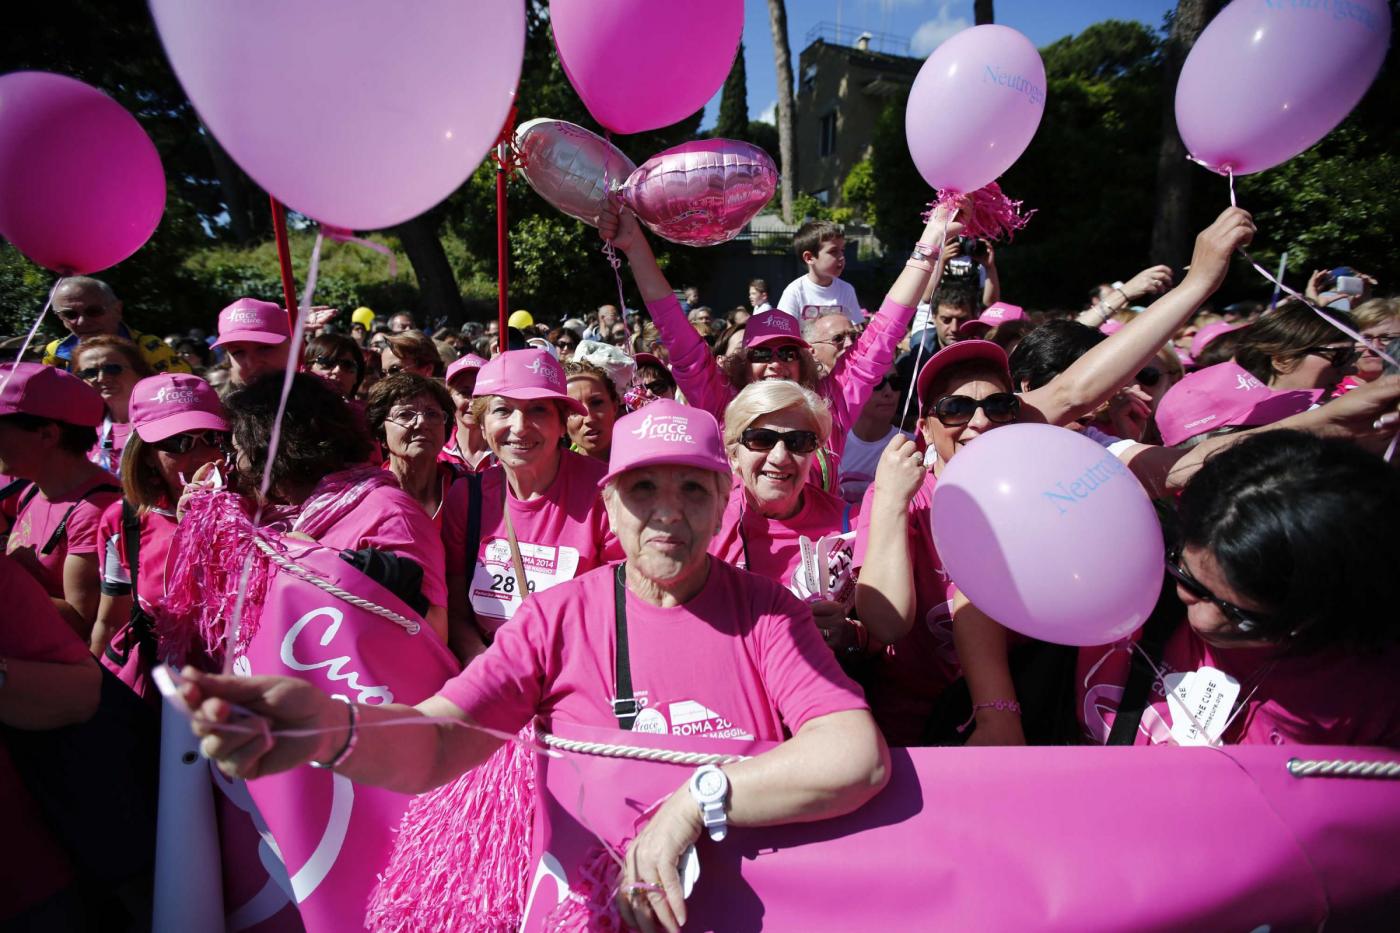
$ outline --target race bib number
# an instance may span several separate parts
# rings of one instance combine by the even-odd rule
[[[849,609],[853,604],[857,573],[854,568],[855,531],[824,536],[815,541],[804,535],[799,536],[800,561],[789,582],[789,589],[800,598],[808,601],[829,600],[841,603]]]
[[[522,600],[512,562],[509,541],[503,538],[493,538],[486,541],[476,563],[470,586],[470,603],[478,616],[503,622],[513,617]],[[579,566],[579,552],[570,546],[555,547],[520,541],[519,545],[528,593],[540,592],[573,578]]]

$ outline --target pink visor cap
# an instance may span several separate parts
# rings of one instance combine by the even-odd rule
[[[23,414],[83,427],[96,427],[102,424],[105,412],[105,403],[97,391],[67,371],[39,363],[22,362],[0,365],[0,415]]]
[[[445,382],[450,386],[454,377],[465,372],[481,369],[488,364],[486,360],[472,353],[467,353],[448,366],[445,376]]]
[[[537,349],[524,349],[502,353],[482,366],[478,373],[474,397],[499,396],[514,400],[553,399],[562,402],[578,415],[586,415],[587,411],[583,404],[567,394],[565,372],[559,361],[546,351]]]
[[[810,349],[810,345],[801,337],[801,328],[799,320],[783,311],[775,309],[750,316],[745,325],[744,341],[743,346],[747,348],[776,344],[794,344]]]
[[[1011,379],[1007,354],[999,345],[989,341],[972,339],[955,342],[934,354],[923,367],[917,378],[916,387],[921,412],[931,401],[928,396],[939,373],[951,365],[970,360],[983,360],[991,367],[999,370],[1010,387]]]
[[[249,298],[240,298],[223,309],[218,315],[218,339],[212,346],[217,347],[236,342],[249,342],[263,344],[279,344],[289,339],[290,330],[287,312],[276,304]]]
[[[145,442],[154,443],[184,432],[211,430],[225,432],[230,430],[223,405],[216,391],[202,378],[185,374],[161,374],[140,380],[132,390],[129,406],[130,421],[137,435]]]
[[[719,425],[708,412],[667,399],[660,399],[618,420],[614,427],[608,474],[598,483],[600,488],[629,470],[656,465],[677,465],[729,474],[730,466],[725,456]]]
[[[1200,434],[1226,427],[1248,427],[1270,424],[1309,409],[1322,394],[1322,389],[1274,392],[1235,362],[1224,362],[1189,374],[1166,392],[1158,406],[1155,420],[1166,446],[1175,446]]]
[[[1001,324],[1009,321],[1023,319],[1025,315],[1022,307],[1000,302],[996,302],[986,308],[978,318],[964,322],[959,327],[957,332],[961,335],[975,335],[980,336]]]
[[[1192,340],[1189,353],[1192,358],[1199,356],[1210,342],[1224,334],[1248,325],[1218,322],[1200,328]]]

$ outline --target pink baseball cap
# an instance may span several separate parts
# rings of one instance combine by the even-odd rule
[[[636,354],[634,359],[638,367],[645,365],[653,366],[664,369],[669,370],[669,366],[657,356],[653,354],[644,352]]]
[[[1224,427],[1245,427],[1269,424],[1309,409],[1322,395],[1321,389],[1274,392],[1241,366],[1233,362],[1224,362],[1189,374],[1168,390],[1159,403],[1155,418],[1165,446],[1175,446],[1197,435]]]
[[[77,426],[96,427],[102,424],[105,412],[105,404],[100,393],[67,371],[39,363],[21,362],[0,365],[0,415],[25,414]]]
[[[996,302],[987,307],[978,318],[963,322],[958,329],[959,335],[975,335],[979,337],[999,325],[1008,321],[1023,319],[1025,315],[1021,307],[1002,302]]]
[[[543,350],[530,348],[502,353],[482,366],[478,374],[474,395],[478,397],[495,395],[515,400],[525,400],[546,398],[558,400],[580,415],[587,415],[587,410],[583,404],[569,396],[565,390],[567,384],[563,367],[551,354]]]
[[[598,484],[600,488],[627,471],[638,468],[666,464],[698,468],[728,475],[732,471],[725,455],[719,425],[713,416],[706,411],[667,399],[659,399],[615,422],[608,472]]]
[[[467,353],[448,366],[445,376],[445,382],[450,386],[454,377],[463,372],[474,370],[479,370],[487,364],[486,360],[472,353]]]
[[[801,327],[798,319],[780,310],[775,309],[750,316],[745,325],[743,347],[748,348],[774,344],[792,344],[810,349],[810,345],[801,337]]]
[[[1248,325],[1217,322],[1200,328],[1193,338],[1190,347],[1190,355],[1193,359],[1201,354],[1207,345],[1219,336]]]
[[[916,388],[921,410],[928,404],[927,396],[939,373],[949,366],[969,360],[984,360],[1000,371],[1009,387],[1012,383],[1007,354],[999,345],[989,341],[974,339],[955,342],[934,354],[924,365],[917,378]]]
[[[129,405],[130,420],[134,430],[143,441],[154,443],[184,432],[207,430],[229,432],[223,404],[214,388],[201,378],[191,375],[166,373],[143,379],[133,387]]]
[[[223,309],[218,315],[218,339],[212,346],[217,347],[236,342],[249,342],[263,344],[277,344],[286,341],[291,336],[287,312],[276,304],[247,297],[237,300]]]

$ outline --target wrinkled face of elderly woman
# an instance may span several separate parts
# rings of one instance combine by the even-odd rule
[[[605,488],[604,500],[612,527],[630,565],[648,579],[664,581],[682,578],[703,565],[710,542],[719,527],[728,496],[729,478],[714,471],[673,465],[636,468],[624,473]]]

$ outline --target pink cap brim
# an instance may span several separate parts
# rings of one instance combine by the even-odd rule
[[[746,341],[743,346],[746,349],[774,344],[783,344],[794,345],[811,350],[810,344],[801,338],[785,334],[772,333],[761,336],[750,342]]]
[[[287,335],[280,335],[262,331],[250,330],[246,331],[233,331],[226,335],[221,335],[211,346],[216,348],[235,342],[246,342],[273,345],[285,342],[289,339]]]
[[[949,366],[969,360],[983,360],[999,369],[1011,386],[1011,377],[1007,355],[1001,347],[994,343],[982,340],[967,340],[956,342],[934,354],[923,366],[916,378],[916,393],[921,410],[927,403],[926,395],[937,374]]]
[[[980,335],[991,331],[995,326],[979,319],[973,319],[963,322],[958,328],[958,333],[961,335],[976,333]]]
[[[510,389],[502,391],[483,389],[478,385],[476,395],[481,396],[498,396],[518,401],[541,399],[550,399],[563,403],[576,413],[582,416],[587,416],[587,410],[583,403],[569,396],[550,389],[540,388],[528,388]]]
[[[229,432],[230,428],[224,418],[212,412],[198,411],[182,411],[135,426],[135,431],[142,440],[149,443],[155,443],[184,432],[210,430]]]
[[[673,453],[659,453],[650,457],[645,457],[630,463],[618,470],[609,472],[597,483],[600,490],[610,482],[624,474],[633,470],[660,465],[669,465],[689,467],[715,472],[727,475],[731,473],[731,468],[728,462],[722,458],[700,454],[680,455]]]

